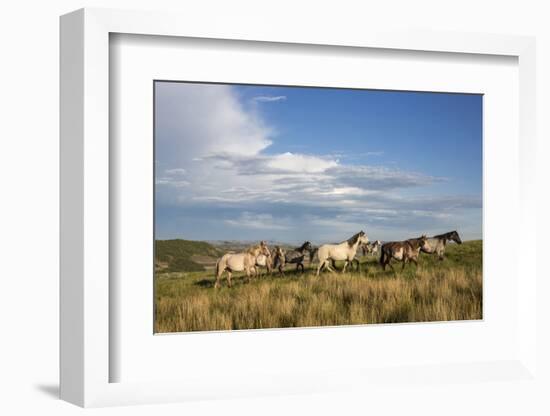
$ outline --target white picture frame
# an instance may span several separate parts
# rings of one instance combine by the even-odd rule
[[[519,162],[520,207],[516,225],[519,231],[518,241],[535,241],[536,233],[535,203],[534,171],[535,167],[535,43],[533,38],[503,35],[382,31],[374,29],[329,34],[320,29],[305,32],[263,23],[243,21],[237,27],[234,22],[219,20],[207,25],[184,15],[99,9],[83,9],[61,17],[61,333],[60,346],[61,398],[81,406],[98,406],[179,401],[220,397],[245,397],[258,395],[312,393],[350,389],[378,383],[392,383],[391,379],[404,374],[383,368],[366,372],[344,368],[335,370],[321,382],[317,374],[278,374],[260,379],[235,382],[232,374],[221,374],[218,380],[190,378],[179,381],[110,382],[110,365],[117,358],[110,349],[110,272],[113,260],[109,253],[110,225],[110,179],[109,136],[109,35],[115,33],[314,45],[330,45],[336,47],[375,48],[462,54],[503,55],[517,57],[519,68]],[[536,272],[534,260],[526,245],[519,245],[518,260],[522,275],[517,292],[518,353],[506,360],[463,364],[443,363],[438,366],[418,366],[413,377],[432,381],[436,376],[479,382],[482,378],[471,375],[477,371],[500,375],[507,380],[536,379]]]

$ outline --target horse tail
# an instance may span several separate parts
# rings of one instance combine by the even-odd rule
[[[386,254],[385,251],[386,251],[384,247],[382,247],[380,251],[381,251],[380,259],[379,261],[382,266],[384,266],[386,258]]]

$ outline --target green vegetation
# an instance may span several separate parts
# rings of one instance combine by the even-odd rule
[[[172,240],[157,240],[155,243],[155,268],[156,272],[180,272],[205,271],[215,263],[216,259],[220,254],[219,250],[210,244],[205,242],[177,239]]]
[[[306,274],[295,273],[292,266],[288,266],[284,278],[276,274],[254,278],[249,283],[243,275],[233,275],[233,288],[227,288],[225,280],[219,290],[213,289],[214,271],[203,272],[157,272],[155,278],[155,332],[168,332],[337,325],[482,319],[482,241],[470,241],[460,245],[448,244],[445,261],[439,261],[436,256],[421,254],[418,269],[413,265],[407,265],[402,273],[400,263],[393,263],[396,271],[382,271],[377,258],[372,257],[362,258],[361,270],[334,274],[325,272],[317,279],[313,267],[306,268]]]

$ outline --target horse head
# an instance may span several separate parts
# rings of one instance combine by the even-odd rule
[[[453,241],[458,244],[462,244],[462,240],[461,240],[457,231],[452,231],[449,239]]]
[[[369,241],[368,237],[365,232],[361,231],[360,230],[358,237],[359,245],[369,244]]]
[[[259,247],[260,249],[260,253],[266,255],[264,256],[268,257],[272,254],[271,253],[268,247],[266,242],[265,241],[261,241]]]
[[[423,250],[429,250],[430,248],[427,237],[424,233],[418,240],[420,245],[420,248]]]
[[[350,248],[351,247],[355,245],[360,246],[367,243],[369,241],[364,231],[361,230],[361,231],[354,235],[349,239],[348,238],[347,242]]]
[[[269,257],[271,254],[267,245],[265,241],[261,241],[260,244],[253,246],[250,247],[247,251],[249,254],[255,257],[259,256],[261,254],[266,255],[264,256]]]

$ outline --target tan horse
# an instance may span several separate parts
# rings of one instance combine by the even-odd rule
[[[321,270],[326,267],[331,272],[335,271],[330,267],[329,260],[333,262],[342,260],[345,261],[342,271],[344,274],[348,263],[353,262],[358,248],[360,245],[369,243],[369,241],[367,236],[362,230],[349,239],[339,244],[327,244],[320,246],[317,253],[319,260],[319,264],[316,275],[318,276]]]
[[[266,268],[266,274],[272,275],[273,263],[273,254],[267,255],[260,253],[256,258],[255,268],[257,272],[258,277],[261,277],[261,268],[264,267]]]
[[[265,241],[261,241],[259,245],[251,246],[246,252],[236,253],[227,253],[218,260],[216,264],[216,276],[215,288],[218,288],[220,284],[220,280],[224,272],[227,272],[227,278],[228,286],[231,287],[231,281],[232,273],[235,272],[245,271],[247,277],[249,280],[251,275],[256,275],[256,263],[257,257],[261,254],[266,256],[270,256],[270,252]]]
[[[273,263],[273,267],[278,269],[281,276],[284,276],[284,269],[286,262],[286,252],[282,247],[276,246],[273,253],[272,254]]]

